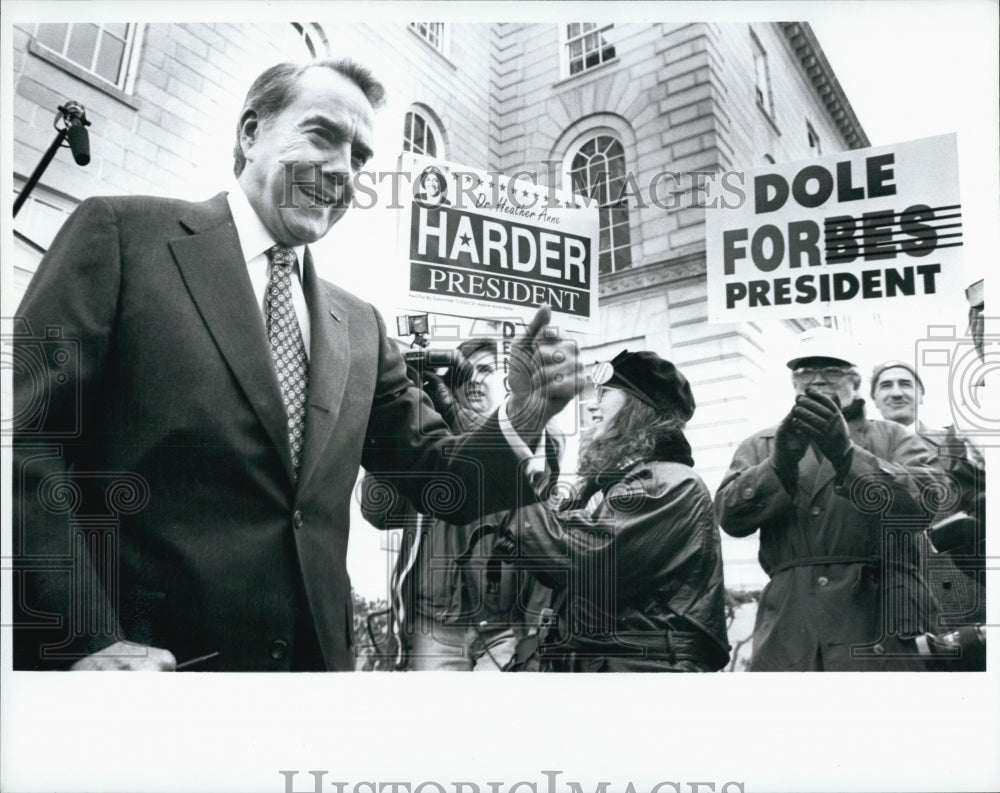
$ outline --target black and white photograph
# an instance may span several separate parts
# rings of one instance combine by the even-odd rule
[[[10,0],[0,20],[0,151],[2,155],[2,470],[0,789],[12,792],[273,791],[277,793],[716,793],[999,789],[1000,695],[996,671],[997,537],[985,518],[1000,439],[1000,323],[990,315],[1000,251],[1000,7],[995,0],[903,0],[792,2],[237,2],[179,3]]]

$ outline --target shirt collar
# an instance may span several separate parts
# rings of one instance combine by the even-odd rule
[[[248,262],[263,254],[276,243],[272,236],[250,204],[239,182],[234,182],[227,193],[227,198],[238,236],[244,261]],[[306,245],[293,246],[301,269]]]

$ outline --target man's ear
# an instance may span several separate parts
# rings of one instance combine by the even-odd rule
[[[245,157],[247,153],[255,143],[260,129],[259,117],[254,109],[247,109],[240,118],[239,135],[240,145]]]

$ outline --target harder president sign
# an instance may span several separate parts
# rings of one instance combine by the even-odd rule
[[[962,223],[955,135],[945,135],[882,147],[861,149],[800,162],[754,169],[746,173],[747,201],[738,208],[707,211],[708,304],[710,321],[717,322],[879,312],[887,308],[926,303],[942,293],[957,294],[965,286],[962,269]]]
[[[569,330],[593,333],[597,331],[597,240],[599,224],[597,209],[584,207],[579,196],[537,184],[530,178],[516,179],[435,160],[404,154],[403,169],[412,168],[413,195],[408,207],[405,200],[400,232],[400,255],[407,267],[406,292],[399,307],[433,313],[517,320],[530,315],[537,306],[547,302],[554,312],[554,323]]]

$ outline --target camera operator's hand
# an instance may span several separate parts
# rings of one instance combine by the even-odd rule
[[[839,476],[845,474],[851,463],[853,447],[848,427],[837,402],[833,399],[813,389],[807,389],[805,394],[799,395],[791,414],[794,428],[806,436],[833,465]]]
[[[119,641],[78,661],[70,668],[74,671],[175,671],[176,659],[169,650],[123,641]]]
[[[424,390],[431,400],[435,409],[450,427],[453,432],[467,432],[477,428],[486,421],[487,417],[465,407],[459,402],[442,378],[434,372],[425,372],[422,377]]]
[[[552,310],[544,304],[538,310],[523,336],[516,339],[512,346],[508,381],[511,392],[508,413],[513,427],[529,446],[534,446],[547,422],[564,408],[582,389],[584,380],[582,367],[575,342],[561,339],[555,329],[548,327]]]
[[[770,462],[786,491],[790,494],[794,494],[797,486],[798,464],[804,455],[807,448],[807,440],[793,428],[793,410],[780,423],[775,433],[774,444],[770,456]]]
[[[439,375],[429,371],[421,374],[421,384],[424,391],[430,399],[435,409],[450,427],[454,428],[455,422],[455,411],[457,405],[450,390]]]

